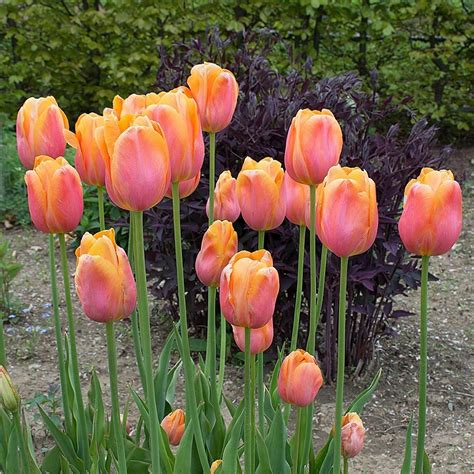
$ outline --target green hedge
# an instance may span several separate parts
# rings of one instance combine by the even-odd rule
[[[342,1],[294,0],[223,0],[219,1],[191,0],[81,0],[53,0],[49,2],[6,0],[0,3],[0,109],[13,116],[19,105],[27,96],[53,94],[72,119],[83,111],[100,110],[110,102],[115,93],[125,94],[149,91],[154,85],[156,72],[159,62],[157,46],[200,36],[209,28],[217,25],[224,31],[258,28],[272,28],[294,46],[294,53],[312,59],[314,72],[321,77],[356,69],[363,76],[370,76],[372,70],[377,69],[380,95],[401,98],[409,95],[414,98],[410,106],[419,116],[426,115],[439,122],[450,135],[446,140],[463,139],[473,122],[473,104],[468,101],[470,88],[469,57],[472,53],[472,26],[466,21],[472,9],[465,0],[346,0]],[[286,67],[291,57],[276,54],[274,58],[280,68]]]

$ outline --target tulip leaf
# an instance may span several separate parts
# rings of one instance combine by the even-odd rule
[[[97,456],[99,455],[99,448],[102,444],[104,439],[104,435],[105,417],[101,386],[95,370],[92,372],[91,387],[89,393],[89,397],[94,411],[92,423],[92,428],[91,451],[94,451]]]
[[[243,419],[244,406],[245,408],[244,400],[242,400],[235,411],[235,412],[231,421],[227,429],[227,432],[224,441],[224,447],[228,444],[231,437],[236,429],[236,425]],[[241,436],[241,433],[239,433],[239,436]]]
[[[269,420],[270,424],[274,417],[275,413],[275,409],[273,406],[271,396],[267,388],[265,386],[264,388],[264,409],[265,417]]]
[[[424,452],[423,459],[423,463],[422,470],[423,474],[431,474],[432,471],[430,462],[427,454],[425,450]]]
[[[166,400],[171,406],[174,404],[176,387],[177,382],[179,374],[181,370],[182,365],[182,361],[179,361],[168,373],[168,378],[166,396]]]
[[[238,407],[226,396],[223,393],[222,395],[223,399],[229,412],[233,418]]]
[[[256,470],[256,474],[264,474],[272,472],[269,454],[267,446],[259,430],[256,428],[256,435],[258,458],[258,466]],[[274,449],[271,446],[270,449]]]
[[[238,447],[241,436],[244,418],[243,408],[242,410],[238,410],[234,418],[229,426],[228,432],[229,436],[223,452],[221,470],[222,468],[222,473],[229,474],[237,474],[240,465],[239,460],[240,456],[235,456],[238,451]],[[243,407],[243,403],[240,405]]]
[[[172,350],[174,346],[175,337],[173,333],[170,333],[166,340],[160,355],[158,367],[154,378],[155,392],[155,396],[158,414],[160,421],[165,415],[165,401],[169,384],[168,373],[168,369]]]
[[[193,437],[193,428],[192,421],[190,421],[186,424],[186,428],[183,436],[179,444],[178,449],[176,453],[176,459],[174,467],[174,474],[187,473],[193,472],[192,465]]]
[[[148,409],[145,403],[141,398],[136,392],[136,391],[131,388],[131,394],[139,410],[145,425],[149,430],[149,418]]]
[[[42,471],[51,474],[61,474],[61,453],[58,447],[56,446],[47,452],[43,460],[42,467]]]
[[[403,464],[401,470],[401,474],[411,474],[412,454],[412,437],[413,419],[413,415],[411,415],[409,423],[407,428],[405,444],[405,448],[404,459]]]
[[[270,461],[272,468],[272,472],[283,474],[290,473],[290,467],[286,459],[287,449],[287,431],[282,412],[281,410],[277,410],[268,434],[265,440],[267,446],[271,448],[269,453],[270,457]]]
[[[330,436],[324,446],[319,450],[317,454],[310,459],[310,474],[316,474],[320,472],[323,463],[326,457],[332,440],[332,436]]]
[[[363,409],[368,400],[370,399],[377,386],[381,376],[382,370],[383,369],[379,369],[373,379],[371,383],[364,391],[359,394],[346,411],[345,413],[353,412],[360,413]]]
[[[17,473],[21,472],[19,460],[18,445],[19,441],[18,437],[19,435],[14,425],[12,425],[8,440],[7,454],[5,464],[5,472]]]
[[[331,435],[331,439],[329,441],[328,448],[324,459],[319,471],[315,471],[319,474],[331,474],[333,470],[334,447],[334,440]]]

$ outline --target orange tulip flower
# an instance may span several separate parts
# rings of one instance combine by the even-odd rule
[[[230,171],[223,171],[220,175],[215,186],[214,203],[214,219],[227,220],[234,223],[238,218],[240,214],[240,207],[237,196],[237,182],[235,178],[233,178]],[[209,215],[209,199],[206,205],[206,214]]]
[[[118,95],[115,96],[113,100],[113,112],[119,119],[128,115],[136,115],[143,114],[146,108],[153,104],[157,103],[158,101],[159,94],[155,93],[149,93],[142,95],[136,94],[132,94],[125,99],[124,99]]]
[[[331,111],[325,109],[321,111],[305,109],[299,111],[292,121],[287,137],[285,156],[285,166],[289,175],[295,180],[303,184],[316,185],[322,182],[331,167],[338,163],[342,149],[343,141],[341,128]]]
[[[200,170],[196,176],[188,180],[184,181],[180,181],[178,186],[179,194],[179,199],[183,199],[191,195],[197,188],[200,181],[201,173]],[[172,183],[170,182],[169,186],[165,194],[166,197],[172,199]]]
[[[184,434],[185,428],[185,412],[181,409],[177,409],[166,416],[161,422],[161,426],[166,433],[168,437],[170,445],[178,446]]]
[[[266,351],[272,344],[274,334],[273,319],[272,317],[265,326],[260,328],[252,329],[250,331],[250,354],[257,354]],[[237,345],[242,352],[245,352],[245,328],[237,326],[232,326],[234,339]]]
[[[76,149],[75,162],[75,166],[83,182],[93,186],[105,186],[105,159],[97,142],[95,135],[95,131],[97,127],[103,126],[104,122],[104,117],[93,113],[89,114],[82,114],[78,119],[75,125],[75,134],[69,130],[65,130],[66,139],[69,145]]]
[[[160,124],[168,144],[171,172],[171,182],[175,183],[192,179],[200,172],[204,158],[204,142],[196,103],[187,88],[181,87],[168,92],[159,93],[157,102],[145,109],[145,114],[151,119]]]
[[[428,256],[440,255],[449,251],[458,239],[462,228],[462,195],[460,186],[455,180],[451,171],[437,171],[430,168],[423,168],[418,178],[410,181],[406,186],[403,212],[399,224],[399,230],[400,236],[407,250],[415,255]]]
[[[361,420],[357,413],[348,413],[342,417],[342,429],[341,433],[342,445],[342,455],[346,458],[352,458],[358,455],[363,448],[365,436],[365,429]]]
[[[331,168],[322,185],[318,186],[317,193],[317,209],[316,228],[318,236],[324,245],[339,257],[347,257],[363,253],[371,247],[376,237],[378,224],[378,215],[375,184],[368,176],[367,172],[357,168],[342,167],[338,165]]]
[[[284,402],[301,407],[309,406],[314,400],[323,383],[323,379],[321,371],[314,357],[310,354],[301,349],[299,349],[290,353],[283,361],[280,370],[278,380],[278,393]]]
[[[197,276],[202,283],[207,286],[218,286],[222,271],[237,251],[238,245],[238,241],[237,234],[234,229],[231,222],[216,220],[210,226],[203,237],[201,247],[196,259],[195,265]]]
[[[242,251],[234,255],[222,272],[220,282],[220,301],[221,309],[227,321],[232,325],[251,328],[259,328],[265,325],[272,318],[279,289],[279,278],[277,270],[273,266],[273,261],[270,253],[263,249],[254,252]]]
[[[286,201],[286,216],[289,221],[298,226],[305,225],[305,213],[309,204],[310,196],[310,189],[308,185],[302,184],[292,179],[289,174],[285,171],[284,186],[284,193]]]
[[[277,228],[284,221],[286,210],[286,203],[283,185],[284,177],[284,172],[279,162],[268,157],[257,162],[248,156],[244,162],[242,169],[237,178],[237,194],[243,218],[249,227],[257,231],[265,231]]]
[[[96,128],[95,136],[102,153],[106,158],[106,186],[107,192],[112,201],[119,207],[131,211],[143,211],[156,205],[162,200],[169,186],[170,180],[170,169],[168,147],[162,129],[158,124],[143,116],[135,117],[131,115],[118,119],[113,113],[107,113],[104,117],[104,126]]]
[[[205,62],[204,64],[195,65],[191,70],[191,74],[188,78],[187,82],[194,98],[197,103],[202,129],[207,132],[217,132],[222,130],[227,127],[232,119],[236,106],[239,89],[237,82],[232,72],[222,68],[212,63]]]
[[[136,305],[136,288],[134,278],[128,258],[124,250],[116,244],[114,229],[109,229],[92,235],[88,232],[82,237],[80,246],[76,250],[77,263],[75,277],[76,289],[84,312],[91,320],[104,323],[120,320],[129,317]]]
[[[59,107],[54,97],[50,96],[44,98],[31,98],[27,99],[19,111],[17,117],[16,126],[17,148],[20,161],[27,169],[33,169],[36,156],[43,155],[47,155],[56,158],[64,155],[66,144],[64,132],[69,126],[67,118],[63,111]]]
[[[37,156],[34,169],[26,172],[25,177],[28,194],[28,202],[31,218],[36,228],[44,233],[67,233],[75,230],[81,219],[83,212],[83,192],[80,177],[76,170],[62,157],[55,159],[48,156]]]

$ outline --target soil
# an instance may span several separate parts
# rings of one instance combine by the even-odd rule
[[[463,172],[467,179],[464,183],[464,223],[461,238],[449,254],[431,259],[430,271],[440,279],[429,283],[429,367],[427,449],[434,473],[474,473],[474,459],[472,452],[474,441],[473,341],[474,329],[471,314],[474,298],[473,268],[474,216],[472,178],[474,150],[468,149],[454,154],[452,167]],[[377,342],[372,366],[362,377],[346,380],[345,399],[347,403],[368,385],[378,368],[382,368],[382,377],[373,398],[367,405],[362,417],[367,430],[365,447],[362,453],[351,462],[351,471],[359,473],[398,473],[402,464],[406,427],[412,413],[416,420],[417,401],[418,347],[419,332],[417,318],[413,316],[393,321],[393,335],[383,337]],[[60,399],[53,389],[59,385],[50,297],[47,237],[31,228],[14,228],[3,232],[24,268],[11,286],[14,297],[15,317],[5,327],[10,373],[24,401],[30,400],[42,393],[50,403]],[[85,388],[94,366],[102,383],[104,394],[109,390],[104,326],[87,320],[82,314],[77,298],[73,295],[77,326],[77,339],[80,368]],[[116,324],[118,352],[119,388],[123,404],[130,385],[139,391],[140,384],[135,366],[130,325],[127,321]],[[335,387],[327,384],[317,397],[315,430],[317,445],[321,445],[333,423]],[[243,369],[229,365],[224,389],[231,398],[240,398],[242,393]],[[49,444],[40,421],[34,415],[36,408],[27,408],[38,450]],[[154,351],[158,354],[170,326],[162,320],[153,324]],[[418,314],[419,292],[412,292],[398,299],[398,309],[406,309]],[[69,260],[71,275],[75,265],[75,256],[70,251]],[[179,386],[178,403],[183,399]],[[63,314],[65,305],[63,298],[60,303]]]

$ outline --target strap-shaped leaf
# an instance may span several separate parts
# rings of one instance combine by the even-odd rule
[[[404,461],[401,470],[401,474],[411,474],[412,454],[412,437],[413,419],[413,415],[412,415],[408,424],[407,429],[405,443]]]
[[[240,471],[239,456],[236,456],[241,436],[244,419],[243,411],[243,410],[238,410],[238,412],[230,424],[228,432],[231,428],[229,439],[225,446],[222,458],[221,472],[227,474],[236,474]]]
[[[430,462],[427,454],[425,450],[424,452],[423,459],[423,474],[431,474],[432,471]]]
[[[270,463],[272,468],[272,472],[282,474],[290,473],[290,467],[287,461],[287,430],[281,410],[277,410],[268,434],[265,440],[266,444],[269,449]]]

